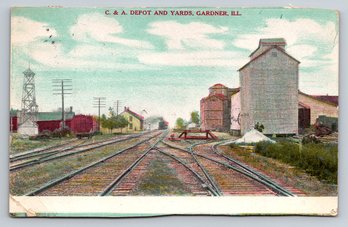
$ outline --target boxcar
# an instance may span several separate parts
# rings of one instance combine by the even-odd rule
[[[93,118],[93,116],[85,115],[75,115],[72,120],[71,123],[71,130],[78,138],[87,137],[89,138],[92,137],[97,130],[97,124],[96,119]]]

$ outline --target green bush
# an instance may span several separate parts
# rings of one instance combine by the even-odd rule
[[[255,148],[255,152],[267,157],[273,158],[300,168],[303,169],[310,174],[317,176],[320,180],[324,180],[333,183],[337,183],[338,152],[338,146],[335,144],[316,144],[310,143],[302,145],[300,150],[300,145],[293,143],[283,141],[275,144],[270,143],[266,142],[260,142],[256,144]]]

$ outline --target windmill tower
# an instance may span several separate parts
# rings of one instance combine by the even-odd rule
[[[23,72],[24,76],[22,95],[22,102],[20,118],[18,132],[21,134],[34,135],[38,133],[38,127],[36,123],[37,119],[38,105],[36,104],[35,89],[35,73],[29,68]]]

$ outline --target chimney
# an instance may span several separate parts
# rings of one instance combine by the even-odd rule
[[[73,106],[70,106],[70,113],[74,112],[73,111]]]

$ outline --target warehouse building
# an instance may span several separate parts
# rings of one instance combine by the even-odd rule
[[[338,110],[338,96],[320,95],[310,95],[303,92],[299,91],[299,104],[305,105],[307,109],[306,118],[308,118],[307,122],[308,121],[310,125],[314,125],[316,121],[319,116],[325,116],[329,117],[338,118],[339,111]]]

